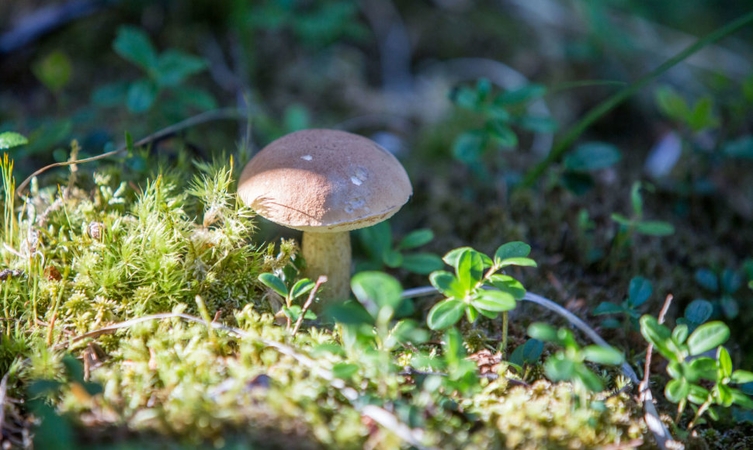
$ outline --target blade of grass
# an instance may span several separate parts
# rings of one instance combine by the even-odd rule
[[[753,11],[706,35],[635,82],[616,93],[595,107],[567,131],[552,149],[547,156],[530,170],[526,174],[522,181],[516,188],[530,188],[540,177],[550,165],[560,160],[567,152],[578,137],[591,125],[634,94],[642,89],[659,76],[676,65],[706,46],[734,33],[745,26],[753,22]]]

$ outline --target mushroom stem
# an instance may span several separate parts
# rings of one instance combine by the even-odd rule
[[[315,309],[322,310],[328,303],[339,303],[348,299],[350,294],[351,247],[349,231],[325,233],[318,233],[304,230],[302,240],[302,250],[306,263],[305,275],[312,280],[316,280],[321,275],[326,275],[329,281],[323,285],[320,298],[324,301]]]

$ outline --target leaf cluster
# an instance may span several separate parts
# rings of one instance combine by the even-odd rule
[[[723,345],[729,337],[730,331],[726,324],[717,320],[699,326],[691,334],[686,324],[679,324],[672,330],[658,322],[653,316],[645,315],[640,319],[641,332],[647,341],[653,345],[660,354],[668,360],[667,372],[672,379],[667,383],[664,392],[667,399],[674,403],[678,403],[678,418],[688,402],[701,406],[697,409],[695,417],[689,428],[693,426],[712,403],[726,407],[735,404],[749,409],[753,407],[753,401],[740,390],[729,385],[753,382],[753,373],[742,370],[733,370],[732,363],[729,353]],[[714,357],[709,356],[709,352],[713,352]]]
[[[430,311],[427,317],[428,326],[435,330],[442,330],[454,325],[465,315],[468,321],[472,323],[481,315],[491,318],[496,318],[500,312],[505,312],[515,308],[516,302],[524,296],[526,291],[522,284],[511,276],[497,272],[509,266],[536,267],[536,263],[528,257],[531,249],[529,245],[518,241],[505,243],[497,249],[493,259],[469,247],[463,247],[451,251],[444,256],[443,261],[455,269],[455,274],[442,270],[433,272],[430,276],[431,284],[446,297],[435,305]]]

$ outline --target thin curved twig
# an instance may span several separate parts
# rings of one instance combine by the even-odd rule
[[[167,127],[148,136],[134,143],[134,146],[142,146],[154,141],[175,133],[184,129],[215,120],[231,119],[247,117],[247,113],[237,108],[224,108],[204,112]],[[37,170],[24,180],[16,189],[16,193],[20,198],[24,190],[33,178],[53,168],[85,163],[96,161],[102,159],[108,158],[124,151],[128,148],[126,144],[122,144],[120,147],[112,151],[88,158],[71,161],[59,162],[48,165]]]
[[[521,300],[531,302],[548,309],[562,316],[599,346],[608,348],[612,348],[609,344],[581,319],[560,305],[551,300],[537,294],[527,292]],[[649,389],[642,391],[642,400],[644,412],[644,419],[649,429],[653,434],[658,446],[663,450],[668,449],[667,445],[671,442],[676,446],[681,446],[680,442],[674,441],[669,431],[663,423],[653,402],[653,398]],[[434,287],[426,286],[403,291],[402,298],[412,298],[437,294],[439,292]],[[634,385],[639,385],[640,380],[634,370],[627,362],[623,362],[621,369]],[[488,289],[497,289],[491,287]]]

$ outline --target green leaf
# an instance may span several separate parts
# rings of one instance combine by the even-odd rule
[[[697,325],[704,323],[710,318],[713,312],[713,305],[708,301],[701,299],[696,299],[687,306],[684,313],[684,317],[689,321]]]
[[[392,268],[396,268],[401,266],[403,262],[403,255],[398,251],[391,249],[387,251],[382,255],[382,262],[388,267]]]
[[[115,41],[113,43],[113,48],[118,55],[148,71],[157,66],[157,54],[149,38],[145,32],[138,28],[130,26],[121,26],[118,31]]]
[[[631,279],[628,294],[630,304],[634,307],[637,307],[646,302],[651,295],[653,290],[651,282],[644,278],[639,276]]]
[[[338,363],[332,366],[332,375],[336,378],[347,380],[351,379],[355,375],[359,372],[359,366],[355,364],[349,363]]]
[[[444,264],[440,257],[434,254],[420,252],[418,253],[412,253],[403,255],[403,260],[401,266],[404,269],[411,272],[422,275],[427,275],[444,267]]]
[[[518,145],[518,138],[514,131],[507,125],[500,121],[490,120],[486,122],[485,129],[494,142],[502,147],[511,148]]]
[[[309,279],[305,278],[296,282],[290,291],[290,298],[293,299],[298,298],[298,297],[307,293],[313,289],[316,284]]]
[[[511,294],[497,290],[483,290],[478,293],[476,297],[472,299],[471,304],[479,310],[494,312],[502,312],[511,310],[516,307],[516,300]]]
[[[628,227],[633,225],[633,221],[630,219],[621,214],[617,213],[612,213],[610,216],[611,219],[619,224],[623,226]]]
[[[403,344],[409,343],[416,344],[421,344],[428,341],[430,337],[429,331],[421,327],[413,320],[406,319],[398,322],[393,328],[391,332],[392,336],[394,336],[397,341]]]
[[[715,387],[716,394],[716,399],[717,403],[725,407],[731,406],[734,401],[732,390],[729,386],[722,384],[717,384]]]
[[[469,323],[474,323],[477,319],[480,313],[487,317],[492,316],[489,318],[496,318],[497,313],[494,313],[476,309],[473,305],[468,304],[465,309],[466,317]]]
[[[621,364],[624,360],[622,353],[613,348],[594,345],[590,345],[583,348],[582,352],[584,359],[598,364],[609,365],[616,365]]]
[[[370,325],[374,325],[374,319],[362,305],[351,300],[348,301],[340,304],[332,304],[325,309],[325,316],[338,323],[346,325],[361,325],[365,324]]]
[[[641,333],[648,342],[654,345],[655,348],[666,358],[670,360],[676,360],[678,356],[673,352],[672,348],[667,344],[671,339],[671,332],[667,327],[659,323],[655,317],[648,315],[643,315],[640,320]]]
[[[514,364],[521,366],[525,364],[536,364],[543,353],[544,345],[542,341],[533,338],[527,340],[524,344],[517,347],[510,356],[509,361]]]
[[[201,111],[206,111],[218,108],[218,102],[211,93],[203,89],[189,87],[187,86],[179,86],[174,88],[173,89],[173,93],[182,106],[189,108],[195,108]]]
[[[269,273],[263,273],[258,276],[258,280],[278,294],[284,298],[287,298],[288,292],[287,288],[282,280],[278,277],[273,274]]]
[[[727,378],[731,376],[733,372],[733,367],[731,358],[729,353],[726,348],[720,345],[717,351],[717,355],[718,365],[720,373],[720,378]]]
[[[585,365],[581,364],[577,364],[574,368],[575,374],[575,378],[587,389],[592,392],[599,392],[603,390],[603,384],[600,378],[595,374],[588,369]]]
[[[735,370],[732,374],[730,378],[730,382],[737,384],[742,384],[749,383],[753,382],[753,372],[748,371],[744,370]]]
[[[526,103],[530,101],[541,97],[545,95],[547,90],[545,86],[538,84],[534,84],[532,83],[517,89],[504,92],[498,95],[494,100],[494,104],[499,106]]]
[[[753,409],[753,400],[745,394],[737,389],[733,389],[731,392],[733,402],[738,405],[744,408],[749,409]]]
[[[158,92],[156,85],[149,80],[144,79],[138,80],[130,85],[127,93],[126,104],[129,110],[134,113],[142,113],[150,109],[153,105],[156,99]]]
[[[526,295],[526,290],[521,282],[511,276],[502,274],[493,274],[489,279],[489,280],[493,286],[502,291],[510,294],[517,300],[521,299]]]
[[[741,287],[742,283],[742,278],[740,274],[736,271],[729,269],[725,269],[721,274],[720,279],[721,291],[727,294],[733,294]]]
[[[550,117],[542,116],[525,116],[518,119],[517,123],[520,127],[533,132],[540,133],[552,133],[558,130],[558,123]]]
[[[468,250],[477,251],[472,248],[467,246],[457,248],[450,251],[442,258],[445,263],[457,269],[460,256],[464,251]],[[486,255],[479,253],[481,256],[485,268],[491,267],[493,261]]]
[[[0,149],[3,150],[18,146],[27,144],[28,142],[27,138],[20,134],[15,132],[8,131],[0,133]]]
[[[419,229],[411,232],[406,235],[398,244],[397,248],[405,250],[408,249],[413,249],[427,244],[434,239],[434,232],[430,229]]]
[[[635,215],[639,218],[643,216],[643,199],[641,193],[641,188],[645,186],[639,181],[635,181],[631,187],[631,191],[630,195],[632,208]]]
[[[675,230],[672,224],[662,221],[640,221],[635,224],[635,228],[636,232],[646,235],[653,236],[666,236],[674,234]]]
[[[714,115],[713,108],[713,102],[711,98],[707,96],[698,100],[690,114],[688,115],[687,120],[688,125],[693,131],[697,132],[705,129],[714,128],[719,125],[719,119]]]
[[[527,330],[527,334],[531,337],[538,340],[546,342],[559,342],[559,339],[557,335],[557,330],[553,327],[547,324],[539,322],[537,322],[530,325]]]
[[[717,381],[717,362],[715,359],[707,357],[698,357],[684,365],[684,374],[688,381],[695,383],[702,379],[713,381]]]
[[[481,156],[484,152],[486,144],[485,134],[479,130],[471,130],[460,134],[455,140],[452,147],[452,154],[455,159],[465,164],[472,164],[480,161]]]
[[[664,86],[656,90],[656,98],[657,104],[662,113],[668,117],[675,120],[684,122],[690,113],[690,109],[686,101],[671,88],[666,86]]]
[[[402,288],[399,282],[393,277],[382,272],[372,271],[362,272],[355,274],[351,281],[351,288],[356,298],[373,317],[377,318],[381,309],[387,307],[396,310],[402,301]]]
[[[159,86],[175,86],[181,84],[187,77],[205,70],[207,66],[206,62],[202,59],[177,50],[168,50],[159,56],[157,65],[152,72]]]
[[[720,321],[712,321],[699,326],[688,338],[687,344],[691,355],[698,355],[717,347],[727,341],[730,335],[730,331],[726,324]]]
[[[566,380],[570,380],[573,378],[575,371],[575,363],[572,361],[566,358],[560,353],[548,358],[544,366],[547,377],[554,382]]]
[[[460,284],[457,278],[451,273],[441,270],[443,271],[436,271],[431,274],[429,278],[432,285],[441,293],[448,297],[455,298],[461,300],[465,297],[466,292]]]
[[[717,275],[708,269],[703,268],[696,271],[694,276],[696,281],[700,286],[709,291],[716,293],[720,291],[718,278]]]
[[[503,259],[500,263],[500,267],[504,267],[513,265],[523,267],[537,267],[537,263],[533,259],[522,257],[516,257],[512,258]]]
[[[679,403],[681,400],[686,399],[690,391],[690,384],[683,378],[670,380],[667,384],[665,388],[665,396],[670,402],[675,403]]]
[[[446,331],[444,338],[445,348],[445,358],[450,366],[459,364],[465,357],[466,353],[461,333],[456,328],[452,328]]]
[[[106,84],[94,90],[91,97],[91,100],[95,105],[103,107],[110,107],[119,106],[125,101],[130,84],[124,80],[120,82],[117,82]]]
[[[480,100],[476,91],[468,86],[462,86],[451,92],[451,100],[460,107],[466,109],[473,111],[479,110]]]
[[[462,289],[466,292],[470,292],[482,279],[484,270],[483,262],[479,252],[472,250],[467,250],[460,254],[457,267],[457,278]]]
[[[71,61],[67,54],[57,49],[34,63],[32,67],[34,75],[53,93],[58,93],[69,83],[73,70]]]
[[[613,314],[624,313],[627,311],[621,306],[613,303],[607,302],[601,302],[592,312],[593,315],[598,315]]]
[[[700,386],[691,383],[687,398],[691,403],[700,405],[704,403],[708,399],[710,392],[706,389]]]
[[[448,299],[439,302],[431,309],[427,317],[427,324],[431,330],[440,330],[445,329],[457,323],[463,315],[465,308],[465,304],[462,300]]]
[[[530,245],[520,241],[513,241],[501,245],[495,252],[494,258],[495,264],[498,264],[502,261],[509,258],[525,257],[529,256],[531,249]]]
[[[688,326],[683,324],[679,324],[681,325],[676,325],[672,333],[672,339],[679,344],[684,344],[688,336],[689,332]]]
[[[371,258],[383,263],[383,255],[391,249],[392,241],[392,233],[389,221],[383,221],[370,227],[359,229],[357,233],[359,241]]]
[[[569,171],[578,172],[591,172],[608,168],[614,165],[621,160],[621,152],[613,145],[601,142],[587,142],[579,145],[570,153],[566,157],[563,162],[565,169]]]
[[[753,159],[753,136],[746,135],[735,140],[725,143],[722,149],[722,153],[729,158],[736,158]]]

